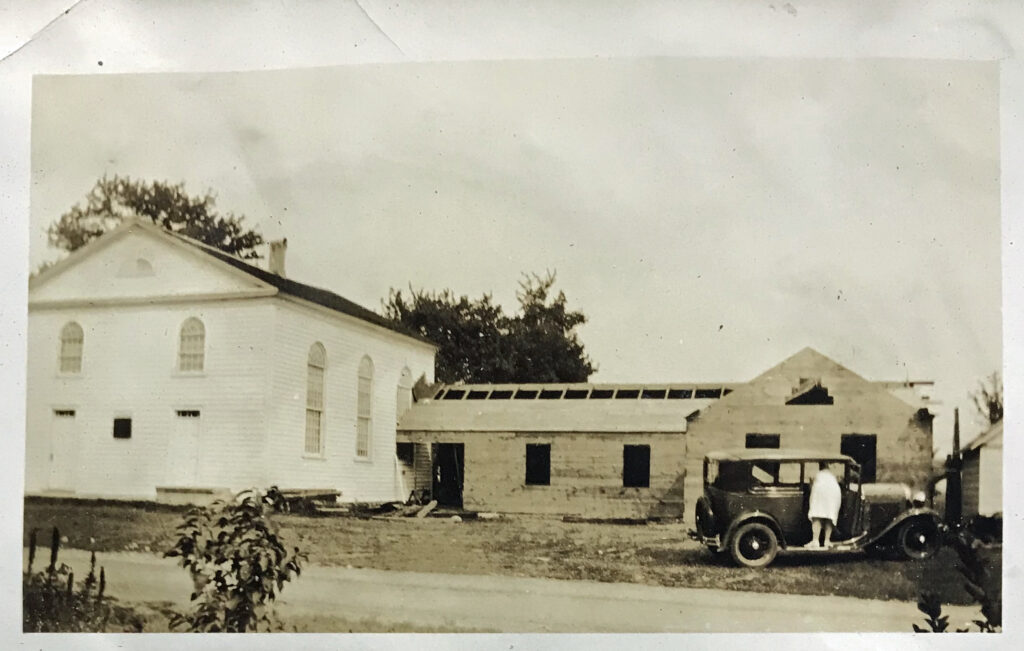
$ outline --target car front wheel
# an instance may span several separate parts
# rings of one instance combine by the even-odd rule
[[[729,549],[732,559],[739,565],[754,568],[764,567],[770,564],[778,553],[779,545],[777,537],[773,530],[765,524],[758,522],[752,522],[740,526],[731,538]]]
[[[931,557],[938,551],[940,540],[940,532],[935,523],[924,519],[918,518],[906,522],[901,525],[897,533],[897,547],[902,556],[911,560],[923,560]]]

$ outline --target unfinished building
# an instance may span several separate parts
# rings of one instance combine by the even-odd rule
[[[446,385],[405,412],[397,429],[398,454],[409,492],[417,492],[444,505],[474,511],[568,515],[598,518],[692,517],[692,502],[701,494],[701,464],[706,451],[740,447],[806,448],[847,453],[862,463],[866,480],[898,480],[920,485],[928,476],[932,451],[932,416],[927,408],[929,382],[880,382],[867,380],[808,347],[747,383]]]

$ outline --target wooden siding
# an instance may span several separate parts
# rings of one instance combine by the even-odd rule
[[[979,514],[980,472],[980,449],[970,451],[964,454],[961,475],[962,516],[967,519]]]
[[[316,486],[339,489],[345,501],[381,501],[403,499],[399,464],[395,456],[395,434],[397,391],[403,367],[408,367],[414,380],[425,373],[429,382],[433,376],[433,352],[415,342],[404,343],[390,333],[378,331],[376,327],[334,317],[324,312],[287,301],[278,301],[275,308],[271,375],[267,399],[270,437],[266,450],[267,483],[290,487]],[[324,456],[316,457],[304,454],[306,363],[309,347],[318,340],[325,346],[326,354],[323,436]],[[356,458],[356,402],[358,365],[365,354],[371,357],[374,367],[372,413],[373,432],[370,457],[364,460]]]
[[[1003,474],[1003,464],[1002,445],[998,446],[985,446],[980,449],[980,456],[978,510],[980,514],[988,516],[1003,512],[1003,492],[1002,488]]]
[[[439,432],[403,431],[400,439],[420,443],[463,443],[465,447],[463,500],[466,510],[559,515],[571,514],[584,517],[617,518],[680,517],[683,505],[683,470],[686,452],[686,436],[682,433],[589,433]],[[623,445],[649,445],[651,449],[650,488],[624,488],[622,483]],[[525,450],[528,443],[549,443],[551,447],[550,486],[525,485]]]
[[[430,443],[413,443],[413,460],[411,464],[400,462],[400,470],[403,476],[403,483],[405,491],[404,498],[415,492],[418,494],[423,491],[430,492],[432,488],[432,460]],[[406,437],[399,434],[397,439],[402,440]]]
[[[85,494],[153,497],[168,475],[167,445],[175,427],[176,409],[200,410],[202,426],[198,481],[199,486],[242,488],[261,482],[265,431],[262,408],[266,401],[265,382],[272,311],[271,298],[183,305],[135,306],[30,311],[28,334],[28,387],[26,457],[26,491],[41,491],[49,488],[50,427],[53,409],[74,409],[76,437],[74,489]],[[187,317],[201,318],[206,330],[204,371],[193,375],[176,371],[180,326]],[[63,325],[74,319],[84,330],[82,373],[62,376],[57,369],[58,336]],[[132,438],[118,441],[111,436],[114,417],[123,415],[132,417]]]
[[[166,239],[143,228],[135,228],[116,235],[108,242],[96,241],[97,250],[51,277],[45,277],[30,290],[30,302],[97,300],[116,300],[208,294],[220,294],[258,290],[267,286],[258,280],[236,271],[183,243],[179,247],[168,243]],[[139,273],[135,265],[140,258],[150,265],[151,273]]]

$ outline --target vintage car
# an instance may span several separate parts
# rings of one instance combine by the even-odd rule
[[[716,553],[728,553],[737,564],[749,567],[768,566],[780,551],[815,553],[873,552],[894,551],[909,559],[923,559],[932,556],[940,547],[943,524],[938,514],[924,505],[923,499],[912,500],[910,488],[902,484],[861,484],[859,465],[848,456],[810,451],[766,449],[744,449],[712,452],[706,455],[703,466],[704,493],[696,503],[696,529],[689,534]],[[824,461],[841,486],[841,506],[830,547],[805,547],[813,537],[808,513],[811,482]]]

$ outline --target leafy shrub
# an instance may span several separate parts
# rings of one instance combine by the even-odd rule
[[[964,580],[964,588],[981,607],[982,618],[973,620],[973,624],[978,632],[1001,632],[1001,573],[990,568],[983,555],[983,543],[966,528],[951,530],[947,540],[957,552],[960,562],[957,567]],[[922,593],[917,608],[927,616],[926,621],[928,628],[913,625],[915,632],[948,632],[948,617],[941,613],[941,601],[937,595],[930,593]],[[971,632],[970,626],[963,628],[957,628],[955,632]]]
[[[28,567],[23,574],[23,632],[104,632],[110,630],[121,630],[127,632],[140,632],[143,628],[143,620],[130,608],[118,605],[114,599],[105,595],[106,581],[105,570],[101,567],[97,579],[95,551],[91,556],[90,570],[85,580],[76,586],[72,570],[65,563],[58,564],[60,540],[59,529],[53,527],[49,566],[34,574],[32,570],[36,553],[36,529],[30,532]]]
[[[273,487],[266,491],[250,490],[241,492],[232,503],[219,500],[208,506],[190,510],[176,530],[180,537],[173,548],[165,553],[165,557],[180,557],[179,564],[191,572],[195,589],[191,597],[195,604],[190,613],[171,616],[171,628],[187,628],[195,632],[245,632],[280,630],[280,625],[272,615],[271,604],[287,582],[301,573],[301,564],[307,556],[296,547],[290,553],[268,517],[271,510],[282,510],[286,502],[278,489]]]

